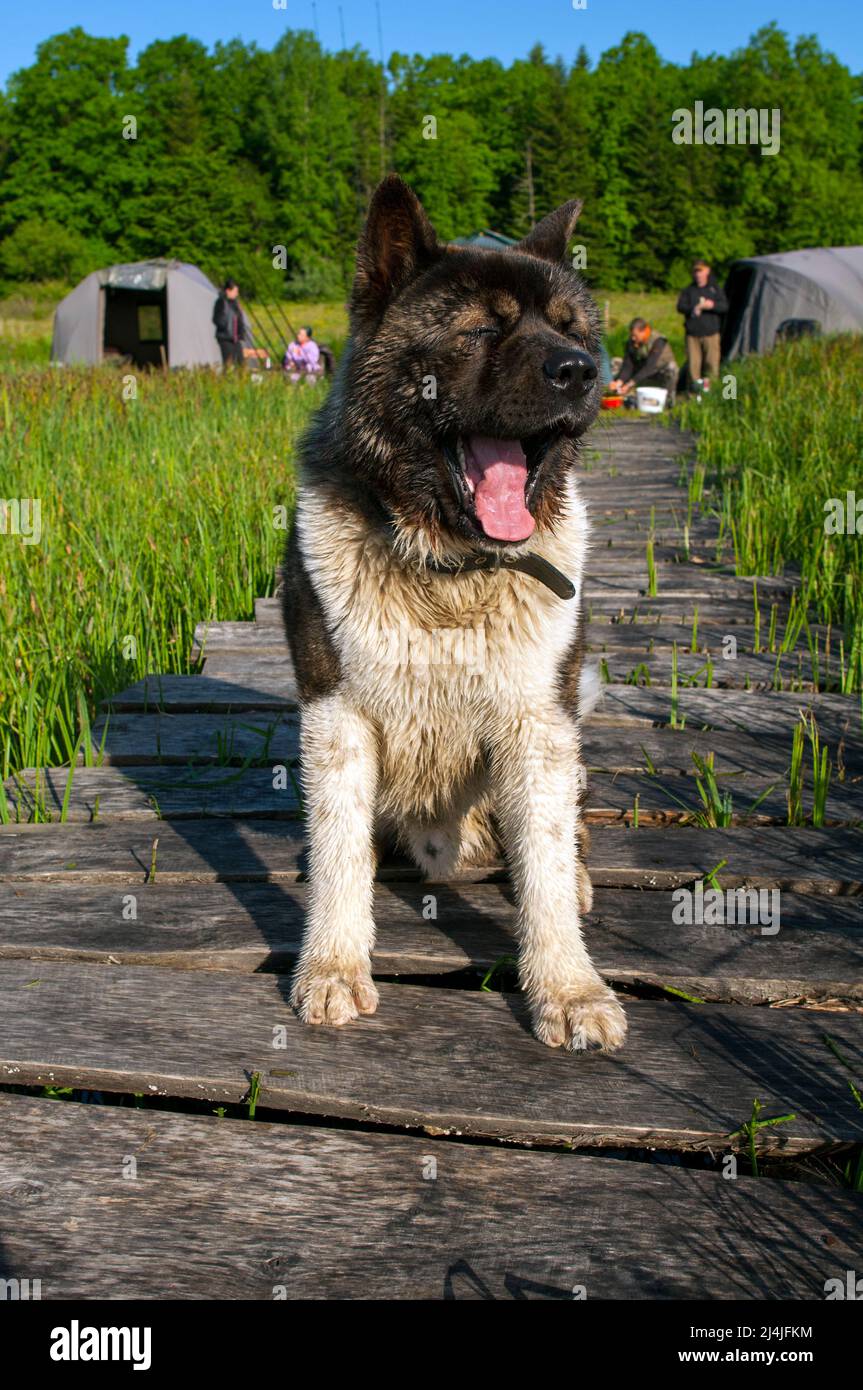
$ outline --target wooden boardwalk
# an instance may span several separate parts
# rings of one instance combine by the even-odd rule
[[[835,693],[842,666],[836,637],[816,627],[791,652],[776,653],[792,600],[794,579],[740,579],[716,559],[717,524],[689,500],[691,439],[638,420],[595,431],[582,480],[594,521],[587,636],[610,684],[585,730],[595,907],[585,931],[596,966],[625,994],[630,1031],[624,1051],[610,1056],[553,1052],[534,1040],[505,962],[514,954],[514,907],[501,863],[446,884],[422,883],[407,863],[384,863],[377,888],[379,1012],[340,1031],[305,1028],[288,1009],[289,973],[299,946],[306,893],[294,684],[274,599],[259,599],[256,623],[201,626],[202,676],[152,676],[115,696],[93,733],[101,764],[24,776],[6,790],[22,821],[0,828],[0,1118],[0,1278],[42,1277],[43,1297],[334,1298],[569,1298],[582,1287],[589,1298],[823,1298],[825,1281],[859,1265],[861,1196],[817,1175],[820,1156],[849,1156],[863,1137],[856,1087],[863,1083],[863,757],[859,699]],[[821,826],[787,824],[792,734],[802,712],[812,711],[835,768]],[[698,885],[764,890],[781,915],[777,924],[677,923],[674,890]],[[794,1178],[735,1176],[727,1157],[749,1147],[742,1130],[760,1101],[763,1117],[793,1117],[756,1133],[758,1153],[799,1160]],[[705,813],[694,756],[712,760],[719,787],[730,795],[717,827]],[[62,1103],[7,1088],[68,1087],[125,1105]],[[255,1120],[212,1113],[256,1102]],[[802,809],[811,813],[811,774],[807,772]],[[489,990],[479,983],[504,961]]]

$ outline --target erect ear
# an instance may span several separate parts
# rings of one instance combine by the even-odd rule
[[[522,251],[553,262],[564,260],[579,216],[582,210],[583,204],[581,200],[575,199],[564,204],[539,222],[526,237],[516,244],[514,250]]]
[[[378,318],[392,298],[417,274],[442,252],[435,232],[419,200],[410,188],[397,175],[390,175],[379,184],[372,198],[365,226],[358,245],[356,272],[351,299],[351,311],[365,318]]]

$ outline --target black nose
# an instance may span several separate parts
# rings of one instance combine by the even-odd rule
[[[543,372],[554,387],[561,390],[570,390],[573,394],[586,392],[599,375],[594,361],[587,353],[575,348],[556,349],[543,363]]]

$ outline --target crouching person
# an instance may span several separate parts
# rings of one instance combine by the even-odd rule
[[[617,378],[610,383],[609,390],[627,396],[639,386],[661,387],[668,391],[667,404],[670,408],[674,404],[678,375],[678,365],[667,339],[661,335],[653,332],[650,323],[642,318],[634,318],[630,325],[628,342]]]
[[[311,326],[307,326],[299,329],[295,340],[288,345],[283,361],[283,367],[291,381],[297,383],[301,381],[311,385],[323,375],[324,366],[318,344],[313,339]]]

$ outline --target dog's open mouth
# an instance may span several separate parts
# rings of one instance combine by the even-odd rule
[[[535,520],[528,508],[541,461],[560,431],[554,430],[522,439],[505,439],[476,434],[462,435],[445,451],[462,509],[478,530],[492,540],[508,542],[525,541],[535,529]]]

